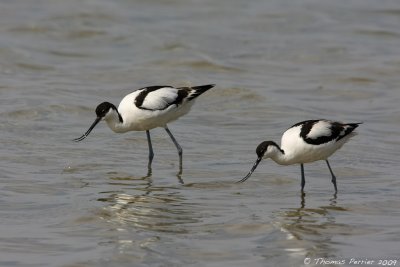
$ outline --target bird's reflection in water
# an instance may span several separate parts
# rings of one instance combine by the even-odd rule
[[[112,180],[109,184],[118,186],[118,191],[101,192],[101,194],[106,196],[97,200],[108,204],[104,208],[107,212],[107,220],[113,223],[117,223],[118,227],[127,228],[132,227],[144,229],[152,231],[163,232],[185,233],[187,224],[198,222],[197,216],[193,211],[192,205],[182,196],[181,192],[182,188],[179,186],[172,186],[168,187],[154,186],[151,177],[134,177],[130,176],[122,177],[114,177],[109,178]]]
[[[182,162],[179,167],[178,172],[176,174],[177,179],[179,183],[183,185],[184,183],[183,179],[182,178],[182,172],[183,174],[182,166]],[[148,168],[146,176],[145,176],[140,179],[151,179],[152,175],[152,168],[150,164],[150,161],[148,167]]]
[[[316,208],[307,207],[306,197],[306,193],[302,193],[300,197],[300,203],[298,208],[291,208],[279,213],[279,223],[281,231],[286,234],[286,239],[284,248],[291,256],[306,257],[330,257],[335,256],[334,242],[333,238],[338,235],[346,235],[354,231],[350,225],[338,223],[336,221],[337,212],[347,212],[346,208],[338,206],[336,192],[329,200],[329,204],[325,206],[321,206]]]

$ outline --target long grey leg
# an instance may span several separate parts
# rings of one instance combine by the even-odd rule
[[[332,170],[328,161],[327,159],[326,162],[332,176],[332,180],[331,180],[334,186],[335,190],[336,193],[337,191],[336,176],[334,174]]]
[[[172,140],[176,147],[178,151],[179,158],[180,170],[180,174],[182,171],[182,154],[183,154],[181,146],[180,146],[176,140],[167,126],[166,124],[165,129],[166,131]]]
[[[301,162],[301,191],[304,192],[305,180],[304,170],[304,166]]]
[[[148,130],[146,130],[147,139],[148,143],[149,151],[149,155],[148,170],[150,175],[151,173],[151,167],[152,161],[154,157],[154,153],[153,151],[151,139],[150,135],[150,131]]]

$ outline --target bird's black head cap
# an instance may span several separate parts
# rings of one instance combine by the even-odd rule
[[[103,118],[110,110],[111,109],[117,110],[115,106],[111,103],[107,102],[104,102],[100,104],[96,107],[95,113],[96,112],[97,117]]]
[[[265,141],[261,143],[257,146],[256,153],[259,158],[263,157],[265,153],[268,149],[268,147],[273,146],[279,149],[283,153],[284,153],[276,143],[272,141]]]

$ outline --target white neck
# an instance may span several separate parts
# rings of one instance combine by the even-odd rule
[[[264,158],[270,158],[277,163],[281,165],[288,165],[292,164],[291,159],[288,155],[283,152],[282,151],[282,150],[274,146],[270,146],[272,147],[269,147],[267,152],[265,153]]]
[[[104,118],[104,119],[111,130],[117,133],[123,133],[127,131],[128,130],[124,127],[124,123],[120,121],[119,113],[116,111],[112,109],[110,109],[110,110],[106,115]]]

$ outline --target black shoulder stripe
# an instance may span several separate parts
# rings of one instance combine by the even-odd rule
[[[160,89],[163,88],[172,88],[172,86],[164,86],[158,85],[156,86],[151,86],[139,89],[141,91],[137,97],[135,99],[135,103],[136,107],[143,109],[146,109],[142,107],[144,100],[149,93]]]
[[[340,123],[334,122],[332,124],[330,128],[331,132],[331,134],[326,136],[321,136],[317,138],[311,138],[307,137],[311,130],[314,125],[315,124],[321,120],[313,120],[311,121],[307,121],[303,122],[304,124],[302,125],[300,135],[306,143],[314,145],[318,145],[330,142],[338,138],[343,129],[343,127]]]
[[[319,120],[308,120],[300,122],[299,122],[291,126],[289,129],[292,128],[302,125],[307,125],[308,128],[309,126],[309,130],[308,132],[310,131],[312,127],[316,122],[321,121]]]
[[[334,140],[338,141],[345,137],[354,131],[358,127],[359,123],[355,123],[345,124],[338,122],[330,122],[330,126],[329,128],[331,132],[330,135],[322,136],[315,138],[309,138],[307,137],[315,123],[316,123],[320,120],[315,120],[311,121],[304,121],[301,130],[300,135],[306,143],[314,145],[318,145],[330,142]],[[301,125],[301,123],[298,123],[297,126]]]

